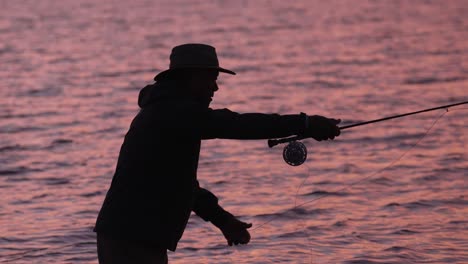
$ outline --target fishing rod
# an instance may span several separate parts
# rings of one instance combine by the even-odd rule
[[[277,139],[268,139],[268,146],[271,148],[279,144],[286,143],[290,143],[283,149],[283,157],[286,162],[290,165],[295,166],[301,165],[305,161],[307,157],[307,150],[304,144],[297,141],[307,138],[309,138],[308,137],[299,135],[295,136]],[[389,120],[417,114],[442,109],[447,109],[459,105],[468,104],[468,101],[462,102],[446,105],[435,107],[417,111],[396,115],[377,119],[353,124],[340,127],[338,128],[342,130],[350,128]]]

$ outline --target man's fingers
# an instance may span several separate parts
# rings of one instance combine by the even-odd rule
[[[341,122],[341,119],[331,119],[334,124],[337,125]]]
[[[340,129],[337,125],[341,122],[341,119],[328,119],[332,122],[331,131],[332,137],[329,138],[333,139],[335,137],[340,135]]]
[[[243,223],[243,227],[247,229],[252,227],[252,223]]]

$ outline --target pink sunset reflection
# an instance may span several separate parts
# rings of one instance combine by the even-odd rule
[[[96,236],[92,230],[100,207],[111,182],[121,144],[133,118],[138,112],[137,97],[141,88],[152,82],[155,74],[167,68],[170,48],[181,43],[198,42],[215,46],[222,65],[237,72],[237,76],[221,75],[212,106],[242,113],[250,112],[321,115],[342,119],[341,126],[467,100],[468,70],[468,6],[461,1],[438,2],[272,1],[134,1],[116,4],[112,1],[44,1],[9,1],[3,4],[0,19],[0,59],[0,193],[0,262],[23,263],[97,263]],[[281,158],[284,145],[268,148],[266,140],[209,140],[202,142],[198,174],[200,184],[218,196],[220,204],[245,222],[252,223],[250,244],[230,248],[218,229],[193,214],[176,251],[169,253],[169,263],[416,263],[466,263],[468,166],[466,137],[468,105],[445,109],[345,130],[334,141],[318,142],[312,139],[302,140],[308,150],[308,159],[302,166],[290,167]]]

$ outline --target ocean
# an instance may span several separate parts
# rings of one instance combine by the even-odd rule
[[[94,223],[113,175],[121,143],[132,119],[138,111],[137,98],[140,89],[153,82],[154,75],[168,67],[171,47],[184,43],[206,43],[216,47],[221,65],[237,72],[237,76],[221,75],[212,108],[228,108],[241,113],[252,112],[321,115],[341,119],[344,125],[468,100],[468,1],[363,1],[339,0],[319,1],[135,0],[131,1],[53,0],[1,0],[0,8],[0,263],[97,263]],[[468,161],[467,156],[468,104],[344,130],[334,141],[318,142],[310,139],[302,140],[308,150],[308,159],[302,166],[291,167],[282,160],[283,145],[268,149],[267,141],[211,140],[203,141],[198,176],[201,185],[217,195],[222,206],[242,220],[253,224],[249,245],[229,247],[218,229],[193,214],[176,252],[169,252],[170,263],[337,263],[351,264],[404,263],[468,263]]]

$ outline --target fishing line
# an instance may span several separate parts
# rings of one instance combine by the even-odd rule
[[[307,172],[308,170],[307,176],[302,182],[297,189],[295,195],[294,204],[294,208],[300,207],[298,206],[297,205],[297,200],[299,193],[299,192],[302,187],[306,182],[309,178],[311,174],[311,169],[306,163]],[[307,234],[307,230],[304,231],[304,232],[307,238],[308,247],[310,252],[309,254],[310,256],[310,263],[312,263],[313,259],[312,260],[313,254],[312,249],[310,236]],[[307,223],[306,224],[305,222],[303,227],[305,230]],[[295,230],[299,230],[299,228]]]
[[[361,183],[381,173],[394,165],[398,162],[411,151],[424,139],[443,116],[449,111],[448,107],[445,107],[445,111],[439,115],[423,135],[402,154],[396,159],[391,162],[382,168],[367,176],[334,191],[335,192],[328,192],[314,199],[298,204],[297,205],[295,199],[295,206],[283,212],[279,212],[275,214],[272,218],[258,225],[254,228],[252,228],[252,232],[256,230],[275,220],[286,213],[296,209],[302,206],[325,198],[329,196],[333,193],[338,193],[343,191],[351,187]],[[310,176],[310,169],[309,174],[306,178],[301,184],[296,192],[296,200],[299,190]],[[379,122],[385,119],[378,119],[377,121],[375,120],[367,122],[360,123],[357,125]],[[286,140],[292,140],[289,138],[281,139],[283,142],[280,143],[289,142]],[[452,111],[460,110],[464,110],[468,109],[468,108],[453,109]],[[385,120],[392,119],[396,117],[386,118]],[[464,104],[468,103],[468,102],[464,102],[459,104]],[[422,111],[428,112],[428,109]],[[348,127],[354,126],[358,126],[356,125],[351,125]],[[439,110],[444,108],[438,107]],[[435,110],[433,107],[430,111]],[[400,117],[405,115],[397,115]],[[412,114],[417,112],[413,112]]]

